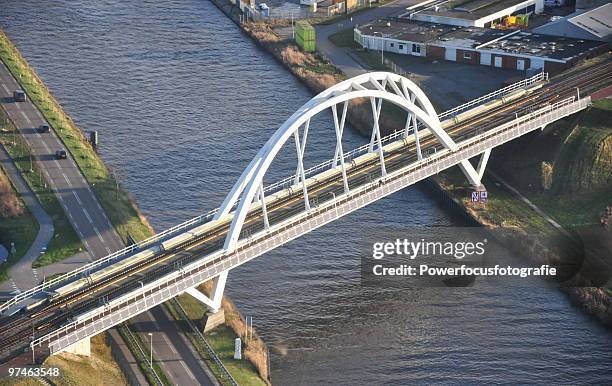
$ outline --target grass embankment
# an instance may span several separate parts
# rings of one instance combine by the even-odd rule
[[[593,103],[591,108],[578,116],[576,121],[570,123],[562,122],[558,125],[567,127],[567,133],[562,147],[558,154],[552,162],[552,176],[549,189],[542,194],[532,197],[563,225],[569,227],[593,225],[598,222],[597,214],[606,206],[612,204],[612,100],[604,99]]]
[[[267,350],[264,343],[254,332],[252,341],[245,339],[245,322],[234,304],[224,296],[222,303],[222,307],[225,313],[226,323],[205,334],[205,338],[233,377],[241,385],[250,385],[254,386],[265,385],[269,376]],[[202,325],[201,321],[207,311],[203,305],[189,295],[183,294],[178,299],[188,316],[196,326]],[[234,348],[234,340],[238,337],[242,338],[243,344],[244,360],[233,360]],[[210,284],[206,283],[198,288],[205,293],[210,292]],[[204,360],[211,361],[208,357],[204,355]],[[170,306],[171,313],[177,314]]]
[[[98,385],[102,386],[107,385],[127,385],[128,381],[114,359],[108,340],[109,338],[106,333],[102,333],[91,338],[91,357],[83,357],[69,353],[65,353],[47,358],[42,366],[45,367],[56,367],[60,368],[61,377],[50,379],[56,385]]]
[[[0,244],[6,247],[9,252],[9,257],[6,263],[0,267],[0,281],[8,279],[7,269],[9,265],[18,261],[27,252],[34,240],[38,232],[39,226],[36,220],[15,192],[8,178],[5,174],[2,168],[0,168]],[[16,252],[11,254],[11,242],[13,242],[15,247]]]
[[[612,326],[612,290],[600,287],[611,277],[612,269],[609,258],[612,230],[603,228],[600,224],[600,219],[606,206],[612,204],[612,100],[595,101],[591,108],[547,127],[544,131],[529,135],[494,150],[489,167],[494,169],[533,203],[564,227],[572,236],[568,237],[553,226],[518,197],[486,177],[484,183],[489,193],[489,201],[486,206],[472,204],[469,200],[469,189],[457,169],[443,173],[442,186],[475,218],[489,228],[494,230],[512,247],[520,248],[522,255],[528,257],[533,263],[554,264],[560,263],[570,268],[570,276],[563,280],[564,290],[573,302],[607,325]]]
[[[559,223],[569,229],[598,225],[600,212],[608,205],[612,205],[612,108],[612,101],[608,100],[595,101],[592,107],[580,113],[550,125],[543,133],[526,137],[501,149],[501,158],[493,157],[493,165],[512,178],[512,182],[533,202],[544,210]]]
[[[86,385],[91,386],[124,385],[128,385],[128,382],[113,358],[106,334],[100,334],[91,338],[91,357],[84,357],[68,353],[64,353],[47,358],[41,366],[44,368],[59,368],[60,377],[47,377],[46,381],[55,386],[77,386]],[[8,377],[0,380],[0,386],[18,386],[39,385],[42,383],[37,380],[32,378],[17,378],[13,379]]]
[[[37,197],[43,208],[52,219],[55,233],[48,246],[46,252],[37,259],[33,266],[37,267],[49,264],[71,256],[84,249],[79,238],[64,212],[55,194],[50,190],[38,165],[33,159],[29,148],[26,142],[8,119],[4,111],[0,107],[0,141],[15,162],[17,168]],[[36,237],[36,233],[31,235],[32,241]],[[0,275],[0,281],[7,278]],[[11,259],[10,264],[19,259]]]
[[[4,33],[0,30],[0,57],[27,93],[31,100],[38,108],[64,143],[87,180],[113,225],[126,243],[129,234],[136,240],[140,240],[150,236],[153,232],[147,221],[141,214],[134,201],[124,189],[116,189],[117,183],[98,155],[92,148],[81,131],[67,114],[38,77],[35,72]]]

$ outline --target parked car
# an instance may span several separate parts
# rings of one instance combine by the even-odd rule
[[[44,124],[39,126],[38,131],[40,133],[46,133],[50,132],[50,126],[46,124]]]
[[[14,98],[15,102],[25,102],[27,98],[27,97],[24,91],[22,90],[15,90],[13,96],[14,94]]]
[[[66,159],[67,157],[67,153],[64,149],[56,151],[55,156],[56,159]]]

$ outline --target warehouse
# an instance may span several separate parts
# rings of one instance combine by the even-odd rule
[[[577,61],[600,54],[608,50],[608,43],[544,35],[518,30],[501,30],[478,28],[464,28],[420,22],[401,21],[395,19],[386,21],[378,21],[355,29],[354,34],[355,41],[365,48],[409,55],[426,57],[435,60],[446,60],[523,71],[538,71],[557,72],[574,65]]]
[[[475,27],[488,28],[496,24],[501,24],[509,15],[527,15],[538,14],[542,12],[544,8],[544,0],[470,0],[466,1],[458,0],[452,0],[448,1],[436,2],[424,6],[413,8],[400,17],[411,20],[465,27]]]

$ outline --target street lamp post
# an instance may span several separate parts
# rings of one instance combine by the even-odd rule
[[[150,365],[152,369],[153,367],[152,357],[153,355],[153,348],[152,343],[153,345],[152,338],[153,333],[148,333],[148,334],[150,338]]]
[[[374,35],[378,34],[377,33],[381,35],[380,40],[381,44],[380,46],[381,52],[381,64],[384,65],[384,36],[382,32],[379,32],[377,31],[372,34]]]

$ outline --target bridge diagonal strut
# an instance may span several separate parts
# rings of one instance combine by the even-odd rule
[[[337,105],[333,105],[331,106],[333,113],[333,117],[336,136],[336,147],[340,159],[340,163],[342,172],[342,177],[344,188],[344,192],[347,193],[349,192],[348,177],[347,179],[346,167],[344,159],[344,153],[342,147],[342,135],[343,131],[338,122],[337,109]]]

